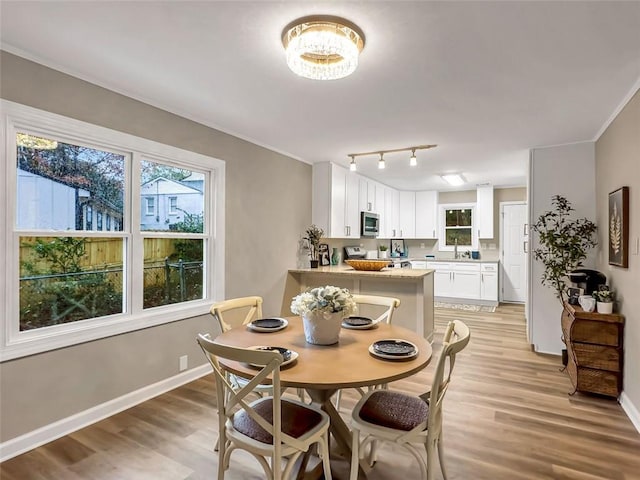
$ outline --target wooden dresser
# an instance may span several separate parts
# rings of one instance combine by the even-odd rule
[[[580,306],[565,304],[562,319],[563,340],[567,348],[568,357],[567,370],[573,385],[576,391],[594,393],[618,398],[622,388],[624,316],[615,313],[611,314],[602,314],[594,312],[586,312]]]

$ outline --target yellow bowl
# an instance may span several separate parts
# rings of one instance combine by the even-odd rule
[[[356,270],[365,271],[379,271],[390,264],[388,260],[362,259],[349,259],[345,261]]]

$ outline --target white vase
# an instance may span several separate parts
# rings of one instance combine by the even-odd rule
[[[305,338],[308,343],[319,345],[330,345],[338,343],[342,320],[344,316],[342,312],[329,313],[315,312],[311,312],[302,316]]]
[[[599,302],[598,300],[597,305],[597,312],[600,313],[607,314],[611,314],[613,311],[613,302]]]
[[[379,258],[382,259],[387,259],[388,257],[388,251],[384,250],[386,251],[380,251],[379,254]]]

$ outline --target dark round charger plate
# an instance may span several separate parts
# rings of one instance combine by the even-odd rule
[[[288,349],[283,347],[271,346],[260,346],[262,347],[257,347],[256,350],[277,351],[282,355],[284,362],[288,361],[291,357],[291,350]]]
[[[371,318],[359,316],[350,316],[343,319],[343,323],[348,325],[351,326],[361,326],[370,325],[374,322]]]
[[[254,326],[262,328],[278,328],[283,325],[283,321],[278,318],[265,318],[261,319],[257,319],[250,323]]]
[[[373,343],[373,348],[375,352],[387,355],[402,357],[414,355],[416,351],[415,345],[406,341],[394,339],[386,339],[384,340],[380,340]]]

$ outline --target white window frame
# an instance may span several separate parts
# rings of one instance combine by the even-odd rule
[[[178,215],[179,211],[177,205],[178,196],[169,196],[168,198],[169,206],[168,211],[169,215]],[[175,199],[175,205],[172,204]]]
[[[145,215],[148,216],[154,216],[156,207],[155,202],[155,197],[151,196],[146,196],[144,197],[145,205]]]
[[[0,194],[0,198],[9,208],[0,209],[0,264],[6,265],[5,273],[0,276],[0,317],[0,362],[188,318],[208,313],[212,301],[224,298],[225,206],[225,162],[221,160],[8,101],[0,99],[0,144],[4,144],[6,161],[0,162],[0,179],[4,179],[5,187]],[[28,231],[14,229],[16,210],[16,131],[25,131],[45,137],[50,136],[66,142],[127,153],[133,166],[126,181],[125,204],[130,206],[125,214],[123,231],[110,231],[109,236],[120,237],[131,246],[140,239],[140,161],[143,157],[169,165],[176,164],[205,173],[207,211],[204,254],[207,267],[204,272],[203,299],[142,309],[143,288],[142,255],[135,255],[130,247],[125,258],[127,287],[123,292],[125,299],[125,313],[20,332],[19,327],[19,237]],[[106,235],[102,232],[78,231],[78,236]],[[75,232],[59,232],[51,231],[51,235],[75,235]]]
[[[455,247],[451,246],[445,245],[446,237],[446,210],[459,209],[472,209],[472,223],[471,227],[472,239],[472,246],[458,246],[458,251],[466,251],[477,250],[479,242],[477,228],[476,203],[457,203],[453,204],[439,204],[439,234],[438,251],[454,251]]]

